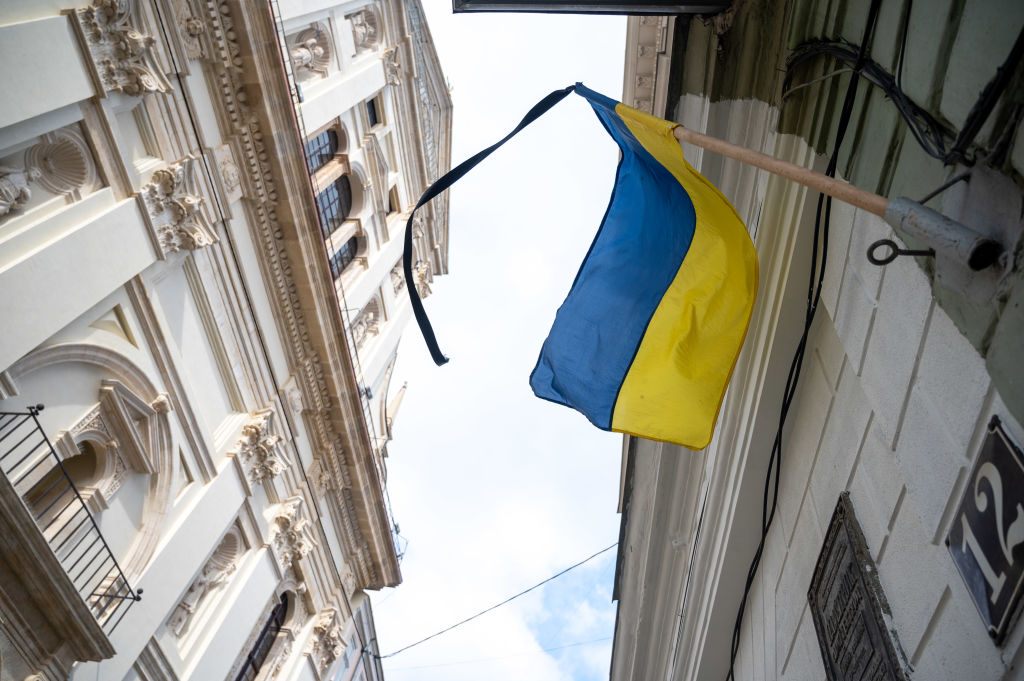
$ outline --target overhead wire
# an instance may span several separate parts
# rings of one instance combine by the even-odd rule
[[[518,657],[541,654],[581,646],[610,641],[614,637],[604,637],[602,638],[565,644],[533,651],[526,651],[506,655],[434,664],[392,668],[387,669],[388,674],[395,672],[423,669],[463,665],[502,660]]]
[[[744,613],[751,589],[757,574],[768,534],[776,514],[781,473],[783,431],[798,385],[810,331],[820,301],[827,261],[831,211],[831,198],[819,193],[816,209],[804,326],[787,375],[778,424],[770,455],[765,479],[762,503],[762,530],[759,542],[749,567],[734,626],[731,643],[729,669],[725,680],[734,681],[736,656],[739,650]],[[852,114],[860,75],[867,60],[867,46],[870,42],[881,4],[881,0],[872,0],[869,10],[863,37],[842,105],[833,148],[825,174],[834,178],[837,169],[839,154]]]
[[[619,545],[617,541],[586,558],[568,567],[540,582],[500,602],[454,624],[436,632],[413,643],[405,646],[389,654],[376,656],[380,659],[387,659],[418,645],[450,631],[502,606],[577,568]]]

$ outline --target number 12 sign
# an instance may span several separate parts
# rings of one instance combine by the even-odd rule
[[[1024,522],[1024,456],[1019,448],[1009,440],[998,417],[993,415],[981,450],[946,540],[951,555],[991,636],[997,645],[1002,645],[1024,586]]]

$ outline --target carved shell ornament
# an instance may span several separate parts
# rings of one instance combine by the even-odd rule
[[[37,168],[41,171],[36,181],[46,190],[55,194],[66,194],[95,187],[98,182],[98,177],[91,153],[82,137],[71,130],[64,129],[47,136],[52,138],[30,147],[26,152],[26,160],[29,166]]]

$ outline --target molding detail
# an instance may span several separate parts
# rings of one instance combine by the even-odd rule
[[[295,571],[299,560],[304,557],[318,545],[309,523],[303,516],[302,509],[304,502],[301,496],[296,495],[282,502],[274,519],[274,523],[276,530],[273,537],[273,546],[282,564],[287,571]]]
[[[272,408],[253,413],[253,419],[242,428],[242,436],[238,444],[238,455],[244,465],[249,466],[248,476],[250,483],[254,484],[273,479],[288,467],[287,456],[279,445],[282,438],[271,433],[271,424],[274,414]]]
[[[393,290],[396,295],[400,293],[405,287],[405,280],[403,266],[400,261],[395,267],[393,267],[390,273],[390,279],[392,284]]]
[[[341,619],[335,609],[327,608],[319,613],[316,624],[314,626],[310,650],[314,663],[321,675],[325,673],[332,663],[341,656],[347,644],[343,636],[343,627]]]
[[[198,59],[206,55],[201,38],[206,32],[206,24],[192,7],[187,0],[175,0],[175,15],[184,48],[189,60]]]
[[[206,597],[223,584],[236,569],[240,558],[245,550],[245,545],[237,526],[233,526],[223,538],[186,593],[175,609],[168,621],[168,627],[179,638],[183,635],[196,612]]]
[[[31,191],[28,186],[29,181],[38,181],[42,175],[40,168],[32,167],[19,168],[6,166],[0,166],[0,217],[6,216],[10,212],[19,210],[26,206],[31,198]]]
[[[368,6],[353,14],[348,17],[352,26],[354,41],[358,52],[375,50],[379,44],[381,31],[380,20],[376,7]]]
[[[305,73],[314,74],[321,77],[327,77],[332,55],[333,36],[324,24],[318,22],[298,34],[289,50],[289,54],[294,68],[300,76]]]
[[[430,260],[423,260],[415,264],[414,273],[415,287],[421,299],[427,297],[432,293],[429,284],[433,279],[432,266]]]
[[[105,91],[113,91],[135,96],[156,92],[170,92],[171,86],[155,59],[152,50],[155,40],[152,36],[137,30],[138,21],[135,12],[135,0],[93,0],[92,6],[75,12],[76,18]]]
[[[194,157],[190,156],[154,173],[149,184],[143,186],[140,192],[164,255],[168,255],[181,250],[192,250],[209,245],[217,241],[217,237],[205,215],[200,209],[203,199],[198,193],[193,169]]]
[[[401,85],[401,67],[398,58],[398,46],[392,46],[383,52],[382,59],[386,77],[386,81],[389,85],[396,86]]]

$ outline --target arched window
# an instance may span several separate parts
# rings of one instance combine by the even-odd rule
[[[352,208],[352,191],[348,175],[342,175],[317,196],[318,208],[321,220],[322,233],[325,240],[346,220]]]
[[[339,147],[339,140],[337,132],[332,129],[328,129],[305,143],[305,151],[308,170],[311,174],[315,172],[333,158],[337,152]]]
[[[284,592],[281,596],[279,603],[275,605],[259,634],[240,671],[235,681],[251,681],[257,677],[270,652],[273,645],[285,622],[288,606],[288,594]]]
[[[337,279],[349,264],[355,259],[358,249],[358,242],[357,237],[352,236],[330,259],[330,265],[333,278]]]

